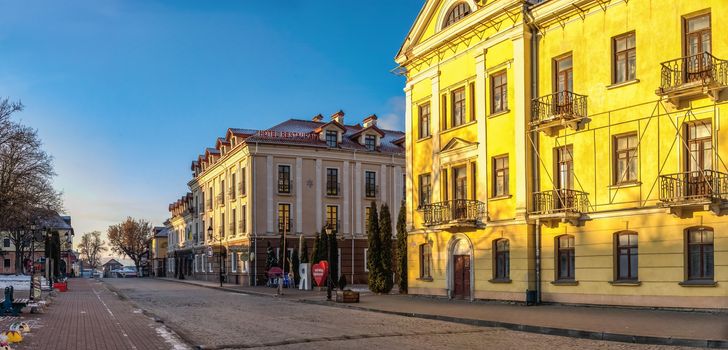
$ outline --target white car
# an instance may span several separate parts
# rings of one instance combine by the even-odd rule
[[[124,267],[121,269],[113,271],[116,273],[117,277],[123,278],[130,277],[137,277],[137,271],[135,267],[134,267],[126,266],[128,267]]]

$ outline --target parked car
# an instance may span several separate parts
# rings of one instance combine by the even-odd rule
[[[138,276],[137,271],[135,267],[127,266],[120,269],[114,270],[111,271],[113,275],[114,275],[119,278],[136,277]]]

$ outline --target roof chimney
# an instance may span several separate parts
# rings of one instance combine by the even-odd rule
[[[370,127],[371,126],[376,126],[378,117],[377,118],[376,114],[373,114],[363,120],[363,127],[366,128]]]
[[[341,110],[338,111],[331,116],[331,120],[341,124],[343,125],[344,123],[344,117],[345,113]]]
[[[318,114],[312,118],[312,121],[316,122],[320,122],[323,118],[324,117],[320,114]]]

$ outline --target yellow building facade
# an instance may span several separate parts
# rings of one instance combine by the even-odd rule
[[[669,1],[657,5],[647,0],[447,1],[427,0],[397,56],[398,70],[406,76],[406,130],[409,293],[445,296],[454,298],[669,307],[727,308],[728,244],[726,209],[728,190],[726,132],[719,127],[726,113],[724,86],[728,85],[728,39],[720,34],[724,25],[712,14],[728,13],[728,3],[719,0]]]

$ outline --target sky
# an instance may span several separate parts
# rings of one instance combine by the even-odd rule
[[[24,102],[26,109],[13,118],[37,129],[47,152],[53,156],[57,174],[54,185],[64,193],[64,209],[72,218],[76,236],[95,230],[103,231],[129,216],[146,219],[159,226],[169,216],[167,206],[187,192],[187,183],[191,178],[190,163],[230,127],[265,129],[289,118],[310,118],[319,113],[328,116],[342,108],[349,123],[357,122],[374,112],[385,127],[404,130],[404,78],[389,72],[395,67],[394,58],[424,0],[333,1],[171,0],[0,0],[0,96]]]

